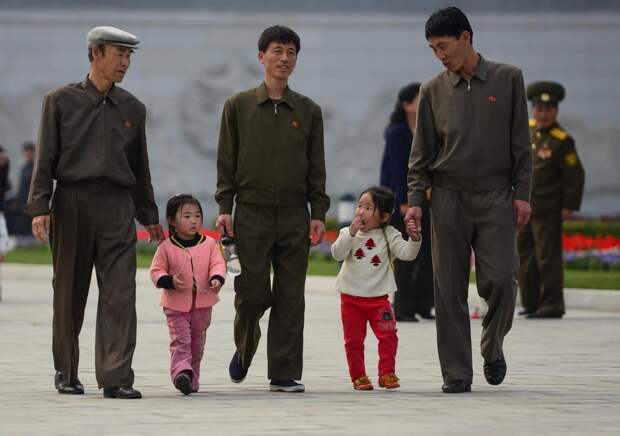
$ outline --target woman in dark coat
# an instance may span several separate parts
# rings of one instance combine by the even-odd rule
[[[416,122],[417,103],[420,83],[411,83],[400,90],[397,101],[384,134],[386,144],[382,162],[380,184],[392,189],[395,193],[397,207],[392,216],[390,224],[397,228],[403,233],[403,237],[407,238],[403,221],[403,217],[407,209],[407,180],[408,164]],[[434,319],[431,310],[434,306],[433,287],[433,275],[430,239],[430,220],[427,220],[422,229],[422,246],[416,259],[412,261],[406,261],[394,260],[394,272],[398,290],[395,294],[394,301],[394,309],[397,321],[417,321],[416,313],[425,319]],[[429,204],[424,204],[423,209],[424,217],[429,215]]]

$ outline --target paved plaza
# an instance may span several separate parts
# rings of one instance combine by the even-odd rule
[[[0,435],[74,434],[161,435],[399,435],[453,433],[492,434],[620,434],[620,312],[571,310],[563,320],[516,320],[504,346],[509,367],[506,380],[499,388],[487,385],[482,374],[482,361],[479,355],[480,321],[472,321],[475,378],[471,394],[442,395],[433,321],[399,325],[400,346],[396,365],[403,387],[393,391],[354,392],[348,379],[343,348],[337,293],[332,292],[333,278],[309,278],[307,285],[304,376],[307,393],[291,394],[267,392],[265,344],[263,340],[245,383],[235,385],[229,381],[227,367],[233,350],[233,292],[229,283],[222,291],[222,300],[214,310],[213,325],[208,329],[201,392],[185,397],[172,387],[168,373],[168,334],[164,316],[158,304],[159,293],[151,286],[146,269],[139,272],[137,300],[138,338],[133,367],[136,374],[135,387],[143,392],[143,400],[106,400],[97,388],[94,373],[94,333],[97,290],[93,282],[81,342],[80,376],[87,393],[82,396],[62,396],[54,391],[51,349],[51,267],[3,265],[1,273],[3,300],[0,304]],[[376,340],[371,336],[367,342],[367,371],[376,380]]]

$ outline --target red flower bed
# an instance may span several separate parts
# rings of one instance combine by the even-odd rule
[[[595,250],[603,250],[620,249],[620,239],[610,235],[604,236],[588,236],[579,233],[572,235],[563,234],[563,251],[570,251]]]

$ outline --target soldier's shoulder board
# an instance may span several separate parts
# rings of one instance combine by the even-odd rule
[[[549,132],[550,135],[561,141],[563,141],[568,137],[568,133],[563,130],[563,129],[557,127],[552,129]]]
[[[536,127],[537,122],[536,121],[535,119],[529,119],[529,127],[532,128]]]

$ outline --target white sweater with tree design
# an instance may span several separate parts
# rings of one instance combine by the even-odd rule
[[[411,261],[416,257],[420,249],[421,241],[405,240],[397,229],[391,226],[386,226],[385,231],[379,227],[368,232],[358,231],[355,236],[350,236],[349,227],[342,228],[337,239],[332,245],[331,251],[334,258],[339,261],[344,261],[336,281],[336,290],[345,294],[364,297],[377,297],[396,291],[396,285],[393,273],[390,266],[391,260],[398,259],[406,261]]]

